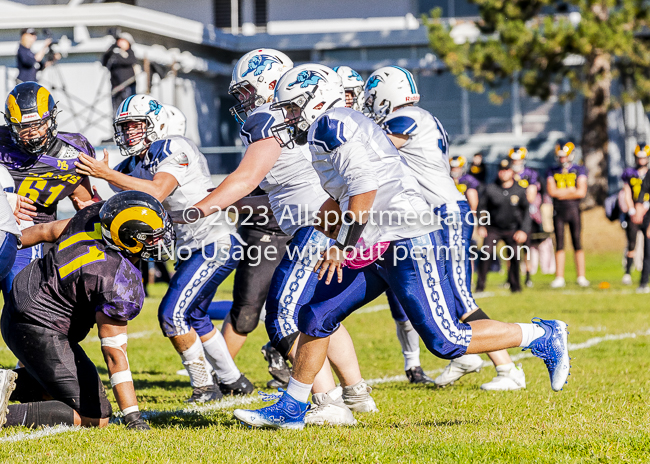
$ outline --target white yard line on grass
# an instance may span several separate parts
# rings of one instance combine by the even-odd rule
[[[228,399],[206,405],[196,406],[189,406],[180,410],[149,410],[143,411],[143,416],[148,419],[166,415],[183,415],[202,414],[214,411],[227,409],[238,406],[245,406],[262,401],[261,396],[250,396]],[[0,442],[16,442],[41,438],[65,432],[77,432],[83,430],[82,427],[60,426],[48,427],[41,430],[29,433],[20,433],[0,438]],[[650,336],[650,329],[641,332],[615,334],[592,338],[582,343],[569,343],[569,352],[590,348],[606,341],[614,341],[633,338],[641,336]],[[408,381],[404,375],[396,375],[366,380],[369,385],[374,385],[391,382]],[[532,353],[527,352],[512,356],[513,361],[532,357]],[[425,372],[430,375],[442,372],[443,368]],[[483,367],[491,366],[491,362],[484,361]]]

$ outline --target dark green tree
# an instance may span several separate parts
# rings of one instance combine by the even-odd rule
[[[581,94],[584,98],[581,145],[585,164],[589,174],[589,193],[584,205],[589,207],[602,203],[607,193],[607,112],[618,105],[640,99],[647,107],[650,102],[650,48],[647,40],[650,17],[650,2],[638,0],[570,0],[562,2],[547,0],[470,0],[479,6],[480,18],[476,25],[480,34],[474,41],[454,41],[451,24],[440,20],[440,9],[433,10],[430,18],[424,18],[433,50],[457,78],[459,85],[475,92],[490,91],[490,99],[497,103],[505,97],[496,93],[494,89],[514,79],[518,80],[528,94],[546,100],[555,92],[561,102]],[[622,94],[612,95],[612,84],[618,78],[625,84]]]

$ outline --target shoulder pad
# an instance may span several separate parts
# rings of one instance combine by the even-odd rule
[[[389,134],[397,134],[408,135],[412,133],[417,127],[416,121],[412,118],[408,116],[397,116],[390,119],[385,120],[384,127],[385,131]]]
[[[311,145],[318,146],[327,152],[331,152],[347,141],[344,135],[344,125],[342,121],[336,119],[332,119],[327,115],[323,115],[317,122],[312,134],[312,140],[308,140]]]
[[[242,136],[247,140],[248,144],[251,144],[257,141],[272,137],[271,127],[282,121],[277,121],[275,115],[266,108],[261,107],[252,113],[246,120],[241,129]]]
[[[95,158],[95,151],[93,147],[87,139],[81,133],[76,133],[58,132],[57,138],[61,140],[67,144],[72,146],[79,151],[91,157]]]

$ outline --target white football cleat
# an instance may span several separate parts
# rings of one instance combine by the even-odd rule
[[[372,388],[366,384],[366,383],[363,379],[355,385],[343,387],[343,395],[342,393],[343,400],[350,410],[356,412],[377,412],[379,411],[374,400],[370,395]]]
[[[506,373],[501,373],[497,371],[497,377],[493,378],[490,382],[483,384],[480,388],[487,391],[512,391],[526,388],[525,375],[521,364],[519,364]]]
[[[484,362],[478,354],[471,354],[469,355],[464,355],[451,361],[445,368],[443,372],[433,381],[439,387],[444,387],[452,384],[464,375],[480,371]]]
[[[622,284],[625,285],[632,285],[633,282],[630,274],[625,274],[622,279]]]
[[[6,415],[8,412],[8,405],[11,394],[15,388],[15,382],[18,376],[15,371],[11,370],[0,369],[0,428],[6,423]]]
[[[636,289],[636,293],[643,294],[650,293],[650,288],[647,284],[645,285],[640,286]]]
[[[349,408],[347,407],[342,398],[343,388],[339,386],[326,393],[316,393],[312,395],[312,408],[306,413],[304,421],[306,425],[314,425],[355,426],[357,422]]]
[[[564,278],[562,277],[557,277],[551,282],[550,287],[553,288],[561,288],[565,287],[566,283]]]
[[[589,287],[590,283],[584,276],[579,276],[576,281],[579,286],[582,287]]]

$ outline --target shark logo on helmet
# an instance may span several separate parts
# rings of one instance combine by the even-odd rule
[[[321,75],[314,71],[305,70],[299,73],[296,78],[296,81],[289,84],[288,83],[287,90],[297,84],[300,84],[300,88],[305,88],[311,85],[317,85],[319,81],[323,79]]]
[[[369,78],[366,84],[366,90],[369,90],[373,88],[377,87],[378,83],[380,82],[384,82],[383,78],[377,75],[374,75]]]
[[[253,72],[254,76],[258,76],[267,69],[271,69],[273,64],[281,64],[279,60],[270,55],[262,54],[260,55],[256,55],[251,58],[248,63],[248,69],[241,75],[244,77],[251,72]]]
[[[363,82],[363,78],[359,75],[359,73],[353,70],[351,70],[351,75],[347,77],[349,78],[353,78],[359,81]]]
[[[148,114],[152,112],[157,116],[163,108],[163,106],[158,102],[154,100],[150,100],[149,103],[149,112],[148,110],[146,114]]]

